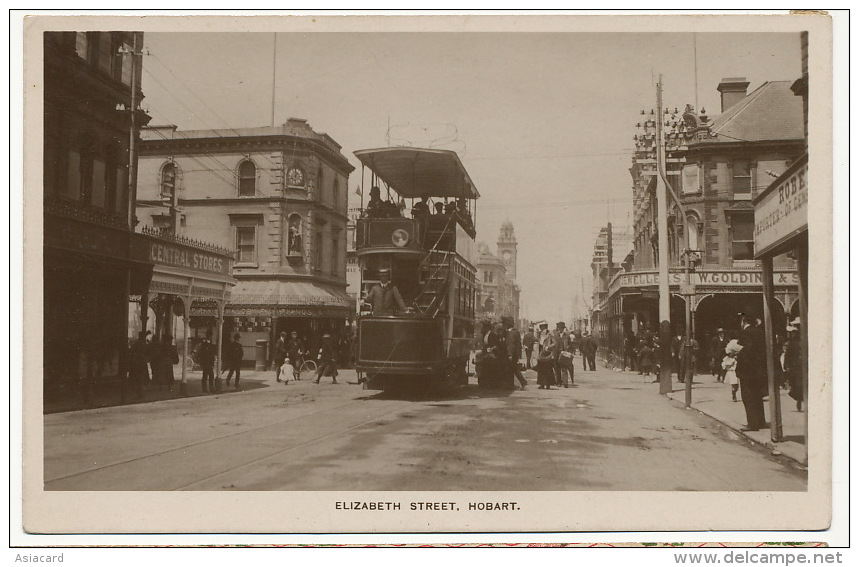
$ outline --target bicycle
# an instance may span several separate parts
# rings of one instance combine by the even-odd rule
[[[300,353],[293,365],[297,372],[296,379],[300,381],[302,372],[308,372],[313,373],[317,370],[317,366],[316,362],[311,359],[306,359],[305,356],[308,353]]]

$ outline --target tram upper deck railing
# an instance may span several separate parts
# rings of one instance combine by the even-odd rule
[[[399,217],[393,218],[360,218],[356,223],[356,251],[363,252],[374,250],[390,252],[411,252],[432,250],[455,251],[462,247],[463,240],[473,240],[475,236],[474,227],[455,214],[442,214],[421,216],[410,218]]]

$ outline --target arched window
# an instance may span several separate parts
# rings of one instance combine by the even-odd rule
[[[162,199],[168,199],[172,200],[176,187],[176,176],[177,169],[175,163],[169,162],[163,166],[161,171],[160,192]]]
[[[239,185],[239,196],[254,196],[256,193],[256,166],[251,160],[245,160],[240,164],[238,169]]]
[[[686,220],[687,236],[687,244],[686,248],[690,250],[700,250],[699,243],[698,223],[696,217],[689,215]]]

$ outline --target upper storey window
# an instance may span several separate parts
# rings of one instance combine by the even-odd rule
[[[750,164],[748,160],[737,160],[733,162],[733,192],[735,200],[751,200],[752,196],[751,191],[751,175]]]
[[[163,199],[168,199],[172,201],[176,187],[177,169],[175,163],[169,162],[162,167],[161,175],[160,194]]]
[[[239,196],[245,197],[250,196],[254,196],[256,193],[256,182],[257,184],[256,168],[255,164],[250,160],[246,160],[241,163],[238,170],[239,184]]]

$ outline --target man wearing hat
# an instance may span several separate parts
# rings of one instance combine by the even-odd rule
[[[717,377],[717,382],[724,382],[726,370],[722,368],[722,362],[728,342],[723,328],[717,328],[715,336],[711,339],[710,346],[711,368],[712,376]]]
[[[215,387],[214,366],[216,354],[216,347],[211,343],[213,334],[211,330],[207,330],[205,334],[205,338],[197,348],[196,355],[196,359],[202,369],[202,392],[215,392]]]
[[[559,386],[569,387],[569,383],[572,376],[572,362],[571,345],[569,335],[566,330],[564,322],[557,322],[554,334],[555,339],[558,346],[555,352],[555,359],[554,359],[556,379],[556,384]],[[570,357],[565,357],[565,352]]]
[[[364,301],[373,306],[373,316],[388,315],[392,315],[405,309],[405,304],[397,287],[391,283],[391,274],[390,269],[386,268],[379,269],[380,284],[376,284],[370,291]]]
[[[512,368],[513,374],[519,382],[522,390],[526,389],[527,381],[522,374],[519,366],[519,362],[522,356],[522,340],[519,332],[515,327],[513,318],[509,316],[502,316],[502,323],[507,333],[506,342],[508,361]]]
[[[336,346],[330,334],[326,332],[323,336],[320,352],[318,356],[318,365],[316,378],[313,384],[319,384],[321,377],[324,375],[332,377],[332,384],[338,384],[336,378],[338,375],[336,364]]]
[[[742,399],[747,418],[747,425],[741,429],[744,431],[756,431],[766,427],[763,399],[763,394],[766,383],[766,365],[765,342],[760,329],[755,325],[755,318],[743,313],[739,313],[741,329],[737,341],[742,348],[737,355],[736,373],[739,380]]]

